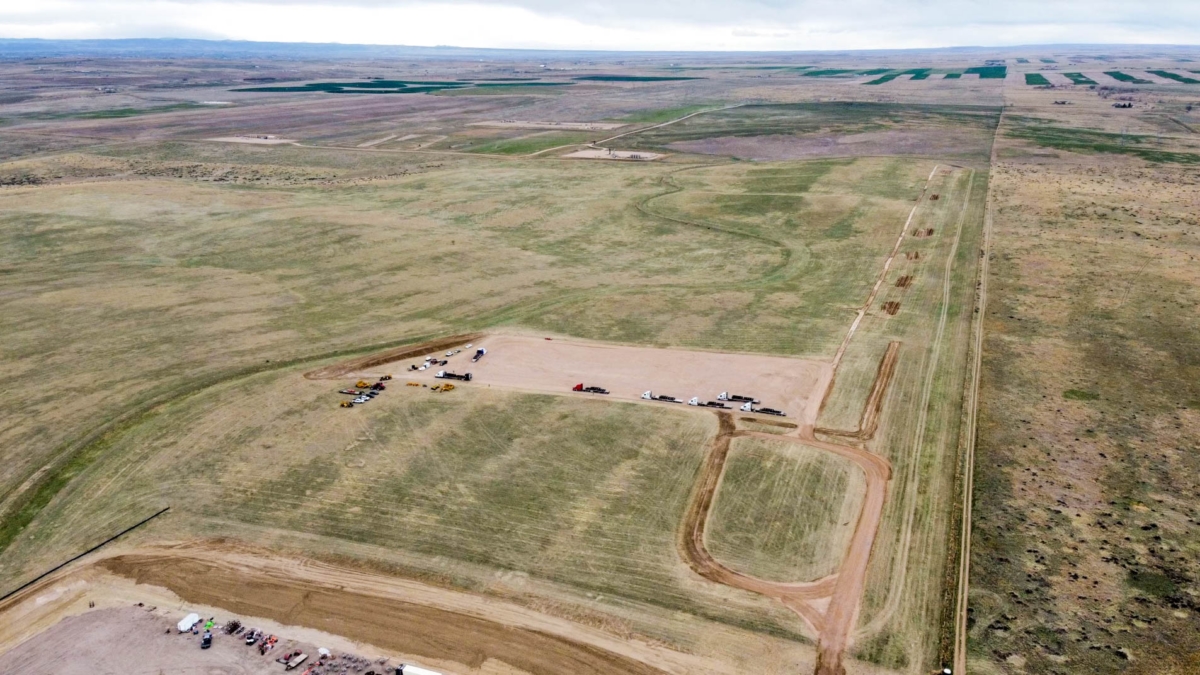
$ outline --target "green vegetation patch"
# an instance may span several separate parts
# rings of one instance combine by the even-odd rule
[[[959,72],[952,72],[945,75],[943,79],[960,79],[963,73]]]
[[[819,70],[814,70],[803,73],[804,76],[811,77],[827,77],[844,75],[857,72],[851,69],[821,69]]]
[[[1078,72],[1067,72],[1062,74],[1069,79],[1075,84],[1080,85],[1097,85],[1095,81],[1083,74]]]
[[[873,75],[878,75],[891,72],[894,69],[888,68],[877,68],[861,71],[857,74],[870,76]]]
[[[1025,58],[1017,58],[1016,61],[1020,64],[1026,64],[1030,63],[1029,59]]]
[[[1172,163],[1190,165],[1200,164],[1200,154],[1160,150],[1149,147],[1145,144],[1156,140],[1151,136],[1112,133],[1092,130],[1076,129],[1046,125],[1032,118],[1017,118],[1013,127],[1006,130],[1006,136],[1027,140],[1041,146],[1082,153],[1101,153],[1131,155],[1153,163]]]
[[[515,155],[530,154],[560,146],[577,144],[587,142],[589,135],[582,133],[569,133],[551,132],[543,134],[537,134],[516,138],[495,140],[476,146],[468,148],[469,152],[484,154],[494,154]]]
[[[1041,73],[1025,73],[1024,77],[1027,85],[1038,86],[1047,86],[1051,84],[1049,80]]]
[[[661,123],[682,117],[712,107],[711,105],[690,105],[677,107],[640,111],[618,118],[621,122],[636,123]]]
[[[1100,397],[1098,393],[1076,389],[1068,389],[1063,392],[1063,398],[1071,400],[1088,401],[1098,400]]]
[[[1057,61],[1053,59],[1045,58],[1041,58],[1040,60],[1042,63],[1051,64],[1057,63]]]
[[[468,87],[470,83],[458,81],[415,81],[393,80],[367,80],[363,81],[337,82],[320,82],[294,86],[277,86],[242,88],[231,90],[237,92],[277,93],[298,92],[353,93],[423,93],[445,89]]]
[[[1148,70],[1149,73],[1166,79],[1170,79],[1185,84],[1200,84],[1200,80],[1163,70]]]
[[[1104,74],[1124,83],[1135,84],[1153,84],[1150,80],[1143,79],[1120,71],[1105,71]]]
[[[1007,74],[1007,66],[984,66],[982,67],[975,67],[969,68],[964,71],[967,74],[975,74],[979,75],[980,79],[1004,79]]]
[[[580,81],[613,82],[655,82],[680,81],[701,79],[705,78],[681,76],[644,76],[622,75],[589,75],[574,77],[573,79]]]

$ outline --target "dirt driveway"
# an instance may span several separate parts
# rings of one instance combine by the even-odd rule
[[[474,376],[468,386],[494,386],[527,391],[567,394],[576,383],[605,387],[612,393],[606,399],[638,401],[645,390],[686,400],[697,396],[703,401],[713,400],[723,391],[757,397],[763,405],[781,410],[801,424],[814,418],[829,377],[829,363],[785,357],[637,347],[516,335],[490,335],[473,342],[473,347],[451,357],[440,356],[448,361],[446,366],[415,372],[405,370],[411,365],[425,361],[421,357],[357,372],[365,377],[392,373],[398,379],[432,383],[438,369]],[[481,346],[489,351],[478,363],[471,363],[470,355]]]

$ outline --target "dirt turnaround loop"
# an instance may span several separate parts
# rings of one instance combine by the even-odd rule
[[[98,566],[141,583],[165,587],[188,602],[221,607],[237,614],[266,618],[290,625],[300,625],[354,638],[380,647],[433,659],[454,661],[478,669],[491,658],[536,675],[631,673],[635,675],[663,675],[663,671],[636,660],[569,639],[536,630],[510,626],[461,613],[335,588],[293,578],[273,578],[270,574],[181,556],[132,554],[101,560]]]

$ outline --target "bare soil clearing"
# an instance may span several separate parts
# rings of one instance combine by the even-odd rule
[[[652,161],[667,156],[663,154],[643,151],[633,151],[598,149],[583,149],[562,156],[566,158],[635,161]]]
[[[612,393],[606,398],[639,401],[647,389],[657,395],[670,395],[684,402],[698,396],[702,402],[715,400],[720,392],[754,396],[765,406],[775,408],[801,420],[814,419],[822,385],[828,378],[829,365],[820,362],[783,357],[708,352],[613,345],[512,335],[494,335],[474,341],[473,348],[446,359],[449,364],[416,372],[395,368],[388,370],[368,367],[346,371],[372,376],[387,374],[419,381],[433,381],[435,372],[442,369],[460,374],[470,372],[473,378],[469,386],[493,385],[521,390],[588,396],[592,394],[572,394],[571,388],[578,383],[603,387]],[[480,346],[489,350],[481,360],[472,364],[469,357]]]
[[[296,139],[289,139],[266,135],[261,136],[235,136],[206,139],[212,141],[217,142],[240,143],[262,145],[278,145],[296,143]]]

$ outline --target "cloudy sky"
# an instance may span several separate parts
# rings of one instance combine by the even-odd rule
[[[469,47],[681,50],[775,50],[858,49],[1053,43],[1117,43],[1200,44],[1200,0],[743,0],[20,0],[0,0],[0,37],[82,38],[175,37],[272,41],[464,46]]]

